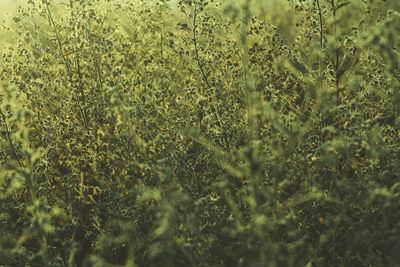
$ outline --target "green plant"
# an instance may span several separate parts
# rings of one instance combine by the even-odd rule
[[[399,148],[399,42],[395,37],[399,32],[400,18],[397,1],[321,1],[249,1],[184,0],[178,1],[63,1],[33,0],[19,9],[12,26],[17,33],[14,45],[2,49],[0,105],[0,163],[1,213],[0,264],[8,266],[225,266],[393,266],[399,263]]]

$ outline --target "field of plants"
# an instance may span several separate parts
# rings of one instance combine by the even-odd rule
[[[174,0],[28,0],[9,14],[1,12],[0,39],[0,266],[268,266],[400,266],[400,37],[400,0]]]

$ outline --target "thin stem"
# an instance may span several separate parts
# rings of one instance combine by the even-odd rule
[[[197,4],[195,1],[194,5],[194,9],[193,24],[193,41],[195,50],[196,60],[199,68],[201,72],[203,78],[209,90],[211,88],[210,84],[206,75],[205,74],[203,67],[200,61],[197,43],[196,32],[196,28],[197,8]]]
[[[320,92],[322,92],[322,88],[323,82],[322,72],[323,44],[323,33],[324,35],[323,28],[323,16],[322,11],[319,0],[317,0],[317,6],[319,15],[320,27],[320,46],[319,65],[319,74],[320,88]],[[320,119],[320,120],[324,127],[324,122],[325,118],[324,114],[324,110],[321,110]],[[321,104],[324,104],[325,101],[324,96],[322,100],[321,98]],[[324,136],[322,136],[322,137],[324,141]]]
[[[124,58],[120,68],[120,72],[117,77],[116,77],[112,83],[112,87],[113,86],[119,83],[120,78],[122,74],[122,72],[125,66],[128,59],[128,57],[130,54],[130,52],[134,42],[138,42],[136,41],[138,40],[132,39],[130,43],[126,53],[124,54]]]
[[[96,53],[92,43],[91,34],[88,28],[86,27],[85,27],[87,38],[90,48],[94,61],[98,76],[98,84],[100,91],[103,91],[103,86],[102,73],[99,62],[98,61],[98,57]],[[134,159],[131,154],[131,152],[129,148],[129,144],[127,144],[123,138],[121,138],[121,142],[126,154],[126,158],[130,158],[128,159],[134,160]],[[112,117],[114,122],[117,122],[117,118],[115,116],[113,111],[112,110],[111,114]],[[115,126],[119,136],[121,136],[121,133],[120,128],[119,130],[117,126]],[[107,101],[108,106],[112,109],[112,106],[109,100],[110,99],[105,100]]]
[[[22,168],[24,167],[18,155],[14,144],[11,138],[11,132],[10,132],[5,113],[0,109],[0,114],[3,120],[5,128],[7,139],[9,143],[12,153],[13,158],[17,161],[18,167],[21,169],[17,171],[20,172],[24,177],[25,175],[27,185],[24,189],[19,197],[15,196],[19,201],[22,197],[23,197],[24,193],[28,191],[29,195],[29,198],[32,204],[33,204],[36,199],[36,198],[34,194],[33,186],[31,178],[32,177],[27,177],[28,174],[30,176],[30,174],[25,173]]]
[[[164,23],[163,20],[161,26],[160,43],[160,50],[161,64],[162,70],[164,65],[163,50],[163,29]],[[164,91],[164,76],[162,76],[161,79],[161,86],[163,93]]]
[[[322,87],[322,64],[323,46],[323,22],[322,11],[319,0],[316,0],[319,14],[320,26],[320,49],[319,64],[319,68],[320,84],[321,89]]]
[[[98,79],[98,86],[101,92],[102,90],[103,92],[103,84],[102,73],[98,59],[98,57],[93,46],[89,30],[86,26],[85,28],[87,35],[88,42],[91,50],[94,61],[95,66],[96,68]]]
[[[88,126],[88,121],[86,112],[85,108],[86,102],[86,100],[83,88],[83,77],[81,71],[79,60],[79,56],[77,59],[77,68],[79,80],[79,87],[78,85],[80,92],[81,96],[81,100],[84,108],[82,109],[81,107],[82,116],[84,120],[85,125]]]
[[[57,28],[50,9],[48,1],[45,1],[46,9],[50,22],[53,27],[54,31],[55,32],[59,50],[61,56],[66,66],[69,79],[71,86],[73,83],[73,75],[69,62],[66,57],[66,54],[64,50],[60,35]],[[87,124],[85,113],[78,100],[78,105],[84,121],[83,122],[85,129],[88,125]],[[76,99],[79,99],[78,95]]]
[[[331,0],[331,3],[334,20],[334,27],[335,45],[335,65],[334,63],[335,69],[335,82],[337,95],[337,99],[339,99],[339,77],[338,73],[339,63],[339,51],[337,41],[337,36],[336,17],[336,10],[335,1],[333,0]]]
[[[12,143],[11,134],[8,125],[7,121],[6,116],[0,108],[0,114],[2,117],[4,123],[7,139],[9,143],[13,156],[16,160],[18,164],[19,167],[23,167],[23,166],[17,153],[13,141]]]
[[[185,100],[185,102],[187,101],[186,99],[186,95],[184,91],[175,84],[170,77],[166,74],[165,70],[160,69],[159,67],[153,64],[153,67],[160,72],[163,78],[167,79],[167,80],[178,92],[182,94]],[[188,110],[188,108],[185,108],[186,117],[188,118],[188,122],[190,117]],[[185,105],[187,107],[186,103]]]
[[[247,33],[250,16],[250,0],[246,0],[244,4],[243,9],[244,16],[242,20],[242,28],[240,34],[240,40],[242,47],[243,52],[242,57],[242,61],[244,77],[244,90],[246,105],[248,116],[249,142],[255,140],[255,129],[253,111],[251,100],[251,95],[252,87],[249,82],[249,63],[248,42]]]
[[[200,61],[199,55],[199,51],[197,43],[196,30],[197,24],[196,26],[197,10],[197,2],[194,2],[194,6],[193,25],[193,41],[196,58],[196,61],[202,75],[203,79],[206,84],[208,89],[211,91],[211,85],[210,84],[204,70],[203,66]],[[223,126],[222,121],[219,114],[220,112],[219,105],[218,107],[218,102],[216,101],[215,92],[212,91],[212,94],[216,104],[214,108],[216,116],[221,128]],[[229,144],[227,135],[225,131],[222,131],[226,150],[229,150]],[[200,123],[201,125],[201,120]]]
[[[49,6],[48,1],[45,1],[46,8],[50,22],[52,25],[55,32],[58,45],[60,54],[66,66],[71,82],[72,82],[72,72],[70,68],[70,65],[66,57],[65,51],[64,51],[60,35],[56,26]]]

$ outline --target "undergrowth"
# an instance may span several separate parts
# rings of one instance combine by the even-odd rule
[[[400,107],[399,52],[400,16],[397,2],[356,0],[220,1],[214,0],[146,1],[67,1],[32,0],[20,8],[7,34],[14,36],[13,44],[1,49],[0,146],[0,214],[1,218],[0,265],[10,266],[395,266],[400,264]]]

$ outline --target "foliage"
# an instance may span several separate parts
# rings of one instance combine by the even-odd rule
[[[30,0],[26,6],[20,7],[10,31],[16,33],[14,44],[2,49],[0,106],[0,163],[1,213],[0,265],[12,266],[394,266],[399,264],[400,236],[400,108],[399,52],[400,16],[397,2],[356,0],[222,1],[212,0],[146,1],[68,1]]]

